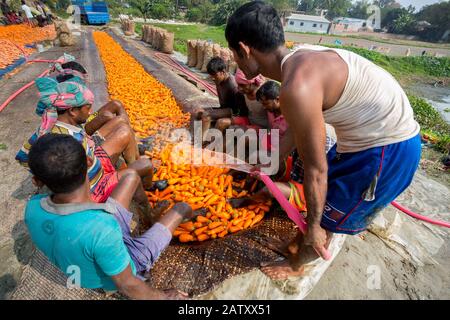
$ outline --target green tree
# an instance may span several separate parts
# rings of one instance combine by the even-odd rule
[[[149,1],[147,0],[129,0],[129,5],[133,8],[137,9],[140,13],[144,19],[145,22],[149,15]]]
[[[225,24],[234,11],[242,5],[247,2],[250,2],[247,0],[224,0],[219,3],[214,11],[213,15],[210,21],[212,25],[221,25]]]
[[[420,30],[419,36],[420,36],[427,40],[431,40],[435,41],[440,40],[445,33],[450,29],[450,1],[438,3],[431,5],[425,6],[417,13],[416,17],[418,21],[426,21],[432,25],[421,32]]]
[[[349,17],[360,19],[367,19],[369,16],[368,12],[368,8],[370,4],[368,0],[360,0],[353,4],[351,8],[349,9],[348,14]]]
[[[326,13],[327,18],[332,19],[339,16],[346,16],[348,11],[352,6],[352,0],[303,0],[300,2],[299,9],[311,14],[316,14],[317,11],[322,10],[327,10],[327,15]]]

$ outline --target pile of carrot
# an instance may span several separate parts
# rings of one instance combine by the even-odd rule
[[[146,72],[142,65],[126,52],[122,48],[114,39],[105,32],[95,31],[93,34],[94,40],[97,46],[106,71],[109,95],[113,99],[120,100],[124,105],[129,117],[133,128],[137,136],[142,138],[154,135],[163,135],[172,129],[186,126],[189,122],[190,117],[190,113],[184,113],[177,103],[170,89]],[[162,147],[156,145],[155,151],[151,156],[156,157]],[[160,139],[162,145],[165,139]]]
[[[173,235],[182,242],[201,241],[225,236],[254,226],[264,218],[264,214],[270,210],[271,202],[237,209],[232,208],[227,200],[231,198],[241,198],[254,191],[256,187],[256,180],[247,190],[243,190],[247,181],[234,181],[227,168],[222,168],[209,165],[194,165],[189,161],[173,161],[173,146],[167,143],[167,137],[172,129],[186,127],[189,122],[190,114],[183,112],[176,102],[170,90],[145,71],[143,67],[106,33],[95,31],[93,35],[106,71],[108,84],[108,90],[111,98],[120,100],[125,106],[134,130],[141,137],[154,136],[153,151],[145,154],[160,160],[160,164],[154,176],[154,181],[167,180],[168,186],[163,191],[146,192],[152,208],[160,201],[169,201],[171,207],[177,202],[187,202],[195,210],[203,208],[205,213],[186,223],[181,224],[175,231]]]
[[[53,40],[56,36],[56,32],[53,25],[49,25],[42,28],[33,28],[25,24],[18,25],[0,26],[0,69],[4,68],[11,64],[16,60],[20,58],[23,54],[22,50],[27,54],[31,53],[36,49],[24,47],[27,44],[32,44],[46,40]]]
[[[197,216],[194,220],[181,224],[175,231],[173,235],[178,238],[180,242],[203,241],[210,239],[221,238],[230,233],[234,233],[254,226],[264,218],[265,213],[269,211],[271,202],[235,209],[227,202],[228,199],[245,197],[256,189],[256,179],[248,190],[244,190],[246,179],[239,181],[234,181],[229,169],[204,165],[197,166],[189,163],[171,162],[172,148],[168,145],[161,154],[161,164],[154,176],[154,181],[167,180],[169,186],[162,191],[146,192],[150,202],[153,207],[157,202],[166,200],[170,202],[169,208],[177,202],[187,202],[195,211],[202,208],[206,209],[206,214]]]

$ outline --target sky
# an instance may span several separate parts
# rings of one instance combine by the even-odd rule
[[[420,8],[426,5],[434,4],[439,2],[439,0],[395,0],[398,2],[403,6],[409,6],[410,4],[414,6],[415,7],[417,11],[421,9]]]

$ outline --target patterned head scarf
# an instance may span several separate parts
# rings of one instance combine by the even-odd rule
[[[262,75],[259,75],[250,80],[246,78],[245,74],[239,69],[237,69],[235,76],[236,83],[239,85],[255,85],[258,87],[264,83],[265,79]]]
[[[82,84],[86,84],[85,83],[87,79],[87,74],[84,74],[76,70],[75,70],[68,68],[64,69],[62,65],[66,63],[75,61],[75,57],[71,55],[64,53],[64,55],[57,59],[57,62],[52,65],[51,68],[51,72],[54,72],[58,74],[56,75],[70,75],[74,76],[69,80],[72,82],[77,82]]]
[[[94,101],[94,94],[85,85],[75,82],[68,81],[61,83],[59,83],[54,79],[47,77],[35,79],[35,83],[38,89],[40,97],[36,113],[42,116],[41,125],[39,129],[39,136],[43,135],[51,131],[56,122],[58,117],[57,110],[67,110],[76,107],[81,107],[87,105],[92,105]]]

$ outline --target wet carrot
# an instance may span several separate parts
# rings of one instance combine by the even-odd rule
[[[214,229],[208,231],[207,233],[210,235],[219,233],[225,230],[225,228],[222,224],[222,226],[220,226]]]
[[[197,222],[206,223],[211,222],[209,221],[211,220],[206,217],[200,215],[196,217]]]
[[[197,240],[201,242],[209,239],[210,238],[209,235],[208,235],[204,233],[199,235],[198,234]]]
[[[199,228],[194,231],[194,234],[198,236],[203,233],[207,231],[209,229],[208,226],[204,226],[204,227]]]
[[[194,237],[190,234],[189,234],[184,233],[179,235],[179,241],[183,243],[194,241]]]
[[[209,229],[214,229],[222,225],[222,222],[213,222],[208,225]]]

